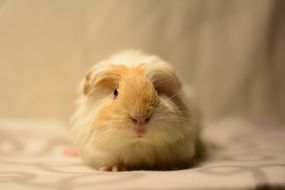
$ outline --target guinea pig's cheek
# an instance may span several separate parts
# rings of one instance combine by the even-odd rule
[[[124,144],[125,145],[131,143],[133,141],[133,137],[131,133],[127,132],[125,133],[123,133],[121,134],[119,139],[118,139],[120,144]]]
[[[109,138],[116,141],[117,144],[124,144],[129,143],[132,139],[132,135],[130,130],[126,128],[119,128],[117,129],[113,129],[112,132],[108,138]]]
[[[122,139],[122,134],[117,130],[110,128],[104,131],[101,131],[94,135],[94,140],[95,145],[103,149],[108,150],[114,150],[121,147],[122,146],[126,143],[124,139],[123,137]]]

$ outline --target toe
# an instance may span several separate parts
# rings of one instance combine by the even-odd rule
[[[104,171],[113,172],[126,171],[126,168],[123,166],[117,165],[113,165],[115,166],[105,166],[100,168],[99,171]]]
[[[111,166],[111,171],[116,172],[119,170],[118,166],[113,166],[112,168]]]

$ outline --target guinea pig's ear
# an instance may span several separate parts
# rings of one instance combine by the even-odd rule
[[[83,94],[87,96],[90,95],[105,95],[113,91],[120,76],[116,71],[116,69],[115,69],[110,66],[102,66],[102,64],[98,65],[95,65],[91,70],[85,77],[85,78],[83,82],[82,89]]]
[[[181,83],[180,81],[175,74],[174,72],[172,76],[165,76],[161,75],[154,83],[155,88],[157,89],[158,93],[161,93],[166,95],[170,97],[172,97],[179,93],[181,89]]]
[[[176,74],[174,69],[173,66],[167,63],[161,59],[157,57],[155,57],[154,61],[146,66],[146,68],[145,72],[147,76],[153,83],[155,88],[157,89],[158,93],[164,94],[170,97],[172,97],[179,93],[181,89],[182,85],[180,80]]]

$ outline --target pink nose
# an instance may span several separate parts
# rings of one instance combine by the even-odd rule
[[[140,126],[144,126],[145,125],[149,122],[150,118],[151,117],[140,115],[131,115],[130,117],[133,123]]]

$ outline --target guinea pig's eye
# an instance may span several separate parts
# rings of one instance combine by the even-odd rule
[[[158,88],[159,87],[154,87],[155,91],[159,94],[160,94],[160,92]]]
[[[113,93],[115,98],[116,97],[117,97],[119,93],[117,88],[115,88]]]

